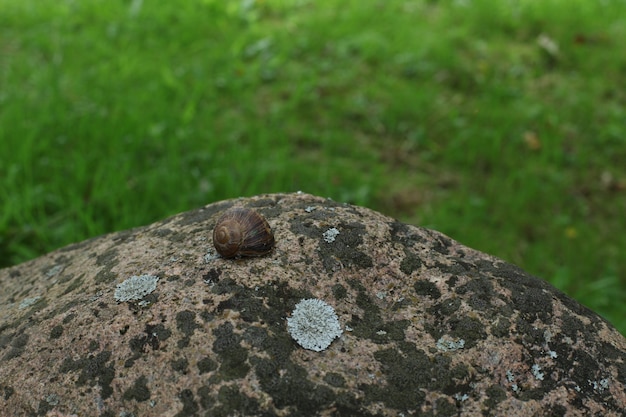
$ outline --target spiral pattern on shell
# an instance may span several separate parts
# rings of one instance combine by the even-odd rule
[[[247,208],[236,207],[228,210],[219,218],[213,231],[213,242],[216,249],[219,254],[226,258],[245,256],[259,256],[267,253],[271,251],[275,242],[273,233],[266,219],[260,214],[254,210]]]

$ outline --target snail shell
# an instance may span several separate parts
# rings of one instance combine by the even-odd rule
[[[226,258],[245,256],[259,256],[267,253],[271,251],[274,245],[274,235],[266,219],[260,214],[252,209],[236,207],[228,210],[219,218],[213,231],[213,242],[216,249],[219,254]]]

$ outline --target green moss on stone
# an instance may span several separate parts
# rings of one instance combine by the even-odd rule
[[[248,350],[240,345],[241,337],[233,332],[233,328],[231,323],[224,323],[213,331],[215,338],[213,345],[213,351],[220,356],[219,376],[223,379],[228,380],[238,378],[243,378],[248,373],[250,366],[246,363],[248,356]]]
[[[187,310],[177,313],[176,317],[176,321],[177,329],[184,334],[184,337],[178,341],[178,347],[182,349],[183,348],[189,346],[190,337],[192,336],[196,329],[200,327],[200,326],[195,320],[196,313],[194,312]]]
[[[507,398],[507,394],[505,389],[498,385],[492,385],[485,391],[489,399],[485,401],[485,405],[490,409],[494,409],[497,405],[499,403]]]
[[[400,270],[407,275],[411,275],[415,271],[421,268],[422,264],[422,260],[412,253],[407,251],[403,259],[400,264]]]
[[[151,394],[149,389],[147,385],[147,379],[145,375],[142,375],[138,378],[137,378],[132,386],[124,392],[123,397],[126,400],[135,400],[140,402],[149,400]]]
[[[81,287],[83,283],[83,279],[85,274],[82,274],[78,277],[73,279],[63,292],[63,296],[64,295],[68,294]]]
[[[214,390],[211,386],[204,385],[199,388],[197,393],[199,398],[200,406],[206,410],[211,410],[216,402]]]
[[[188,370],[189,363],[187,359],[185,358],[180,358],[175,360],[171,361],[171,366],[173,370],[179,373],[184,375],[187,374]]]
[[[427,296],[435,301],[441,297],[441,293],[437,287],[434,283],[427,280],[419,280],[415,282],[413,287],[416,293],[419,295]]]
[[[217,397],[219,401],[219,407],[212,410],[212,416],[219,417],[226,417],[236,415],[242,415],[246,416],[257,415],[260,413],[260,407],[257,399],[249,397],[241,393],[238,386],[234,385],[221,386]]]
[[[339,373],[329,372],[331,373],[327,373],[324,377],[324,381],[330,385],[336,387],[344,387],[346,382],[344,377],[340,374]]]
[[[61,365],[59,371],[63,373],[74,372],[80,370],[81,372],[76,382],[79,386],[88,384],[93,385],[98,384],[101,388],[101,395],[103,399],[107,399],[112,395],[113,391],[111,384],[115,376],[114,368],[112,364],[107,364],[111,357],[111,351],[104,351],[92,356],[92,354],[74,361],[70,356],[66,358]]]
[[[117,274],[116,274],[111,271],[111,267],[105,267],[99,271],[94,278],[95,283],[108,284],[116,280],[117,276]]]
[[[199,408],[198,404],[195,399],[193,393],[190,389],[184,389],[177,395],[182,404],[183,408],[180,412],[175,415],[175,417],[185,417],[194,416],[198,414]]]
[[[455,404],[445,397],[441,397],[436,400],[435,405],[436,414],[433,414],[438,417],[450,417],[459,415],[459,410]]]
[[[104,267],[109,269],[119,263],[118,256],[119,254],[117,249],[112,248],[97,256],[96,259],[96,265]]]
[[[205,357],[199,361],[198,362],[197,366],[200,374],[202,374],[210,372],[216,370],[218,366],[216,362],[210,358],[209,357]]]
[[[449,334],[454,338],[465,340],[465,348],[468,349],[476,345],[477,341],[486,339],[486,331],[484,326],[478,319],[470,317],[465,316],[461,317],[455,317],[449,320],[448,324],[450,328]]]
[[[346,297],[347,293],[347,290],[343,285],[339,284],[335,284],[332,288],[333,296],[334,296],[336,300],[340,300]]]
[[[374,353],[375,359],[381,363],[381,369],[385,376],[387,383],[383,385],[378,384],[366,385],[361,387],[366,393],[368,402],[381,401],[388,407],[400,410],[418,409],[423,404],[425,397],[424,391],[451,392],[458,392],[457,385],[469,375],[467,368],[463,366],[451,367],[451,360],[448,356],[438,355],[432,358],[412,343],[408,342],[398,342],[398,348],[392,348],[382,349]]]

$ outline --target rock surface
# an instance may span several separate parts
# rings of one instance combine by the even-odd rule
[[[267,195],[220,202],[143,227],[90,239],[0,272],[0,414],[4,416],[228,416],[232,415],[279,416],[361,416],[426,415],[449,416],[623,416],[626,408],[626,340],[609,323],[544,282],[507,263],[464,246],[435,231],[403,224],[370,210],[300,193]],[[264,257],[229,260],[212,256],[211,230],[219,214],[233,205],[253,207],[266,216],[276,236],[276,248]],[[335,308],[343,332],[321,353],[301,348],[289,335],[286,320],[301,299],[318,298]],[[117,303],[114,297],[116,286],[132,276],[157,276],[156,289],[139,300]]]

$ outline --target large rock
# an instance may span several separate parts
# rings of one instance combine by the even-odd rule
[[[32,261],[0,271],[0,413],[4,416],[64,415],[95,416],[133,416],[324,415],[329,416],[414,415],[461,416],[624,416],[626,405],[626,340],[607,322],[545,282],[508,263],[466,247],[437,232],[404,224],[372,211],[305,194],[268,195],[215,203],[144,227],[94,238],[56,251]],[[212,250],[211,231],[219,215],[233,205],[253,207],[266,216],[276,235],[276,247],[268,256],[227,260],[206,254]],[[287,321],[300,299],[319,298],[335,309],[343,333],[321,352],[303,349],[288,333]],[[117,302],[125,293],[115,287],[132,276],[158,276],[147,283],[142,300]],[[340,233],[324,233],[333,228]]]

